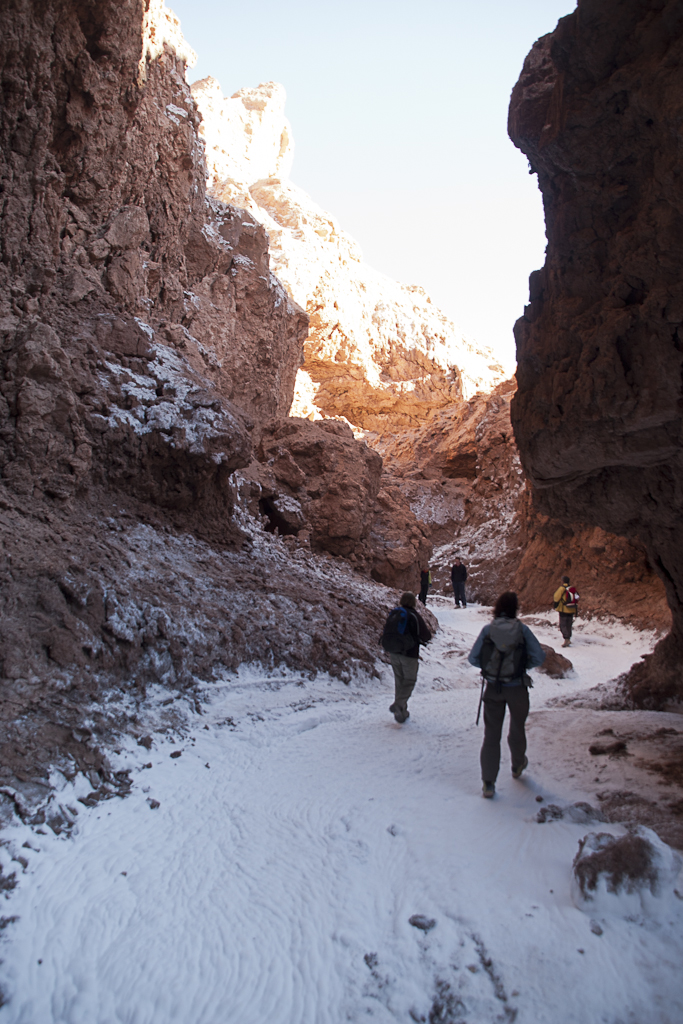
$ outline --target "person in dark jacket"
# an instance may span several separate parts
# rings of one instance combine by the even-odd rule
[[[514,592],[504,592],[495,605],[493,622],[483,627],[468,657],[470,664],[481,669],[483,656],[485,661],[482,673],[486,687],[483,695],[484,713],[484,737],[480,758],[484,797],[490,798],[494,796],[501,755],[501,738],[506,706],[510,713],[510,725],[508,737],[513,777],[518,779],[527,767],[525,723],[529,710],[528,677],[525,670],[541,665],[545,659],[545,653],[531,630],[517,619],[518,599]]]
[[[454,595],[455,606],[460,608],[461,602],[464,609],[466,606],[465,582],[467,578],[467,569],[457,556],[451,570],[451,578]]]
[[[421,570],[420,577],[421,588],[420,589],[419,599],[424,606],[426,606],[428,593],[432,581],[431,576],[428,566],[425,569]]]
[[[403,654],[390,653],[389,656],[394,675],[395,685],[395,700],[389,709],[394,715],[395,721],[402,725],[410,715],[407,706],[415,686],[418,672],[420,645],[428,643],[432,637],[432,633],[416,610],[416,597],[411,591],[401,595],[400,605],[407,610],[408,616],[406,630],[414,639],[416,643]]]

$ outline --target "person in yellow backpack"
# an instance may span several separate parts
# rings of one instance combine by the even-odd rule
[[[574,619],[578,612],[579,595],[575,588],[570,585],[570,579],[567,575],[561,577],[561,585],[555,592],[553,598],[553,607],[559,611],[559,627],[564,639],[562,646],[566,647],[570,646]]]

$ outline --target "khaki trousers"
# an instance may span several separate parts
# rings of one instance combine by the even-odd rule
[[[501,752],[501,739],[506,707],[510,710],[510,724],[508,736],[512,768],[516,769],[523,764],[526,751],[525,723],[529,710],[529,696],[527,686],[523,684],[511,687],[503,687],[499,694],[495,684],[488,683],[484,695],[484,739],[480,755],[482,781],[495,782],[499,771]]]
[[[417,678],[419,659],[400,654],[391,653],[389,656],[394,674],[395,684],[395,704],[397,709],[406,712],[408,701],[412,694]]]

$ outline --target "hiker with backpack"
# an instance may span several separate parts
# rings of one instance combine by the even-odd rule
[[[494,609],[493,621],[482,629],[468,657],[470,664],[481,669],[482,679],[482,694],[480,700],[484,707],[484,737],[480,757],[484,798],[492,798],[495,794],[495,784],[499,771],[501,751],[501,738],[506,706],[511,716],[508,737],[513,778],[518,779],[527,767],[525,723],[529,710],[529,688],[532,684],[526,670],[543,664],[545,654],[539,642],[529,628],[517,619],[518,601],[515,592],[505,592],[499,597]]]
[[[406,592],[401,595],[400,604],[389,613],[381,639],[382,646],[389,655],[394,675],[395,685],[395,701],[389,708],[398,724],[403,724],[410,715],[407,706],[414,689],[418,673],[420,645],[425,645],[432,639],[432,634],[417,611],[415,595],[411,592]]]
[[[419,598],[420,602],[426,607],[428,593],[432,580],[432,574],[428,567],[428,566],[420,572],[420,580],[421,584]]]
[[[578,603],[580,596],[574,587],[570,586],[570,578],[564,574],[561,579],[561,584],[553,596],[553,607],[559,611],[559,627],[564,640],[562,646],[567,647],[571,645],[572,628],[575,617],[578,613]]]
[[[464,609],[466,606],[466,599],[465,584],[467,577],[467,568],[461,561],[459,557],[456,557],[455,562],[451,569],[451,578],[455,603],[455,607],[460,607],[461,603]]]

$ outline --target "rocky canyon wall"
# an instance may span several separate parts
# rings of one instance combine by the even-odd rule
[[[450,594],[450,567],[458,554],[467,565],[469,598],[491,605],[503,590],[516,590],[524,612],[549,612],[559,577],[568,572],[580,593],[582,615],[611,615],[640,627],[666,631],[672,623],[664,586],[650,565],[642,545],[591,526],[563,523],[538,510],[521,466],[510,419],[510,406],[516,392],[515,381],[504,382],[487,395],[476,395],[462,407],[433,413],[422,427],[379,442],[377,446],[384,459],[385,475],[401,491],[436,547],[431,563],[435,590]]]
[[[210,77],[191,86],[203,120],[200,130],[206,142],[210,193],[248,211],[268,229],[272,267],[295,301],[309,312],[310,325],[292,413],[300,417],[343,417],[354,427],[381,433],[417,426],[430,411],[462,402],[480,389],[490,390],[504,375],[492,353],[468,343],[419,286],[398,284],[364,264],[357,242],[342,230],[337,220],[288,179],[293,153],[293,134],[284,114],[284,87],[271,81],[224,98],[218,83]]]
[[[579,0],[578,9],[532,48],[512,96],[509,120],[510,137],[529,159],[543,195],[548,241],[546,265],[530,277],[530,302],[516,326],[519,389],[512,406],[512,419],[522,458],[539,510],[566,524],[581,522],[641,541],[664,584],[673,619],[672,631],[645,663],[634,668],[627,682],[634,700],[653,706],[683,694],[683,546],[680,537],[680,512],[683,502],[683,453],[681,439],[683,344],[683,188],[680,171],[680,127],[683,116],[683,86],[679,70],[683,56],[683,10],[677,0],[648,3],[643,0]]]
[[[355,670],[373,673],[386,593],[326,553],[352,555],[356,542],[391,582],[390,541],[372,541],[373,523],[383,516],[377,457],[351,437],[322,432],[302,445],[300,434],[314,423],[285,433],[309,319],[271,272],[264,225],[245,210],[206,196],[206,167],[197,111],[185,79],[185,63],[192,58],[175,18],[159,0],[12,0],[0,8],[0,571],[1,782],[22,801],[52,763],[97,769],[104,787],[117,787],[96,748],[105,735],[138,729],[136,709],[150,683],[161,683],[194,701],[199,687],[248,660],[313,672],[322,669],[348,681]],[[288,463],[290,510],[298,500],[295,460],[307,461],[317,475],[298,505],[311,522],[307,543],[292,549],[274,532],[268,492],[249,474],[260,458],[272,478]],[[344,497],[333,486],[343,453],[351,483]]]

